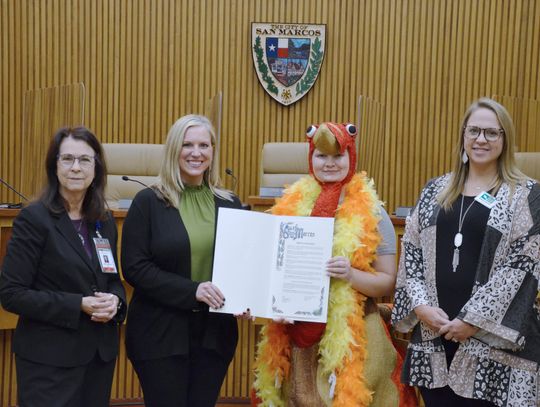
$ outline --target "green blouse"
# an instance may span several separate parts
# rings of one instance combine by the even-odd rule
[[[186,186],[181,198],[179,211],[183,222],[186,228],[189,238],[191,253],[191,280],[199,282],[210,281],[212,276],[212,267],[215,232],[215,207],[214,196],[208,186],[202,185],[200,186]]]

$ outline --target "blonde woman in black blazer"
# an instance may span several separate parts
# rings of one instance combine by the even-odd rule
[[[117,230],[114,221],[106,211],[103,194],[106,175],[106,168],[100,143],[88,129],[80,128],[60,129],[50,144],[46,160],[48,182],[40,199],[22,210],[15,222],[0,276],[0,299],[4,309],[19,315],[13,341],[16,364],[18,391],[18,406],[23,407],[57,406],[62,407],[108,407],[115,361],[118,351],[118,325],[125,316],[125,294],[118,273],[104,273],[97,257],[94,238],[108,239],[116,263]]]
[[[165,156],[158,184],[137,194],[131,206],[123,227],[122,256],[122,267],[125,278],[134,288],[127,324],[126,343],[127,353],[135,368],[143,389],[146,407],[214,406],[229,364],[234,354],[238,337],[236,320],[233,315],[208,313],[209,307],[220,308],[225,299],[218,287],[211,283],[212,263],[216,219],[219,207],[241,208],[240,200],[229,192],[219,188],[219,180],[213,159],[215,140],[214,130],[206,117],[190,115],[179,119],[170,129],[165,148]]]

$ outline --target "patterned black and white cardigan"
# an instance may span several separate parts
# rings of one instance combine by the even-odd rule
[[[438,306],[435,273],[436,245],[436,221],[440,208],[435,198],[450,180],[450,174],[429,181],[424,188],[413,212],[407,220],[398,272],[392,321],[395,328],[401,332],[413,331],[402,373],[402,381],[410,385],[433,388],[449,385],[458,394],[464,397],[488,400],[499,406],[540,406],[540,303],[539,299],[540,217],[540,185],[529,179],[512,190],[504,183],[497,194],[497,203],[490,212],[471,297],[457,317],[480,328],[477,334],[461,344],[449,369],[439,335],[417,319],[413,309],[422,304]]]

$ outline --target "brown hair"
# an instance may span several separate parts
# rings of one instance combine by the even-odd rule
[[[58,130],[52,139],[49,145],[45,163],[47,178],[47,182],[39,199],[51,212],[58,214],[69,208],[67,202],[61,195],[59,189],[59,181],[57,175],[57,162],[61,144],[65,139],[70,137],[76,140],[84,141],[95,151],[95,175],[93,180],[86,192],[83,202],[81,210],[83,217],[88,221],[92,222],[105,219],[106,213],[106,208],[104,194],[106,183],[106,177],[107,171],[102,148],[100,143],[94,134],[88,129],[82,126],[70,128],[66,127]]]

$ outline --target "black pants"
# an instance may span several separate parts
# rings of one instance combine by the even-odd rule
[[[141,361],[131,360],[136,371],[143,390],[145,407],[214,407],[218,398],[220,389],[233,355],[227,358],[215,351],[201,347],[207,326],[207,313],[192,313],[190,320],[189,330],[190,342],[188,355],[174,355],[158,359],[145,360]]]
[[[191,347],[189,356],[182,355],[142,361],[132,361],[143,390],[145,407],[207,407],[214,407],[230,361],[223,359],[217,352],[199,347]]]
[[[110,395],[115,364],[115,359],[104,363],[97,354],[95,358],[86,365],[65,368],[45,365],[16,357],[16,367],[18,391],[18,407],[41,407],[45,406],[64,407],[109,407]]]

